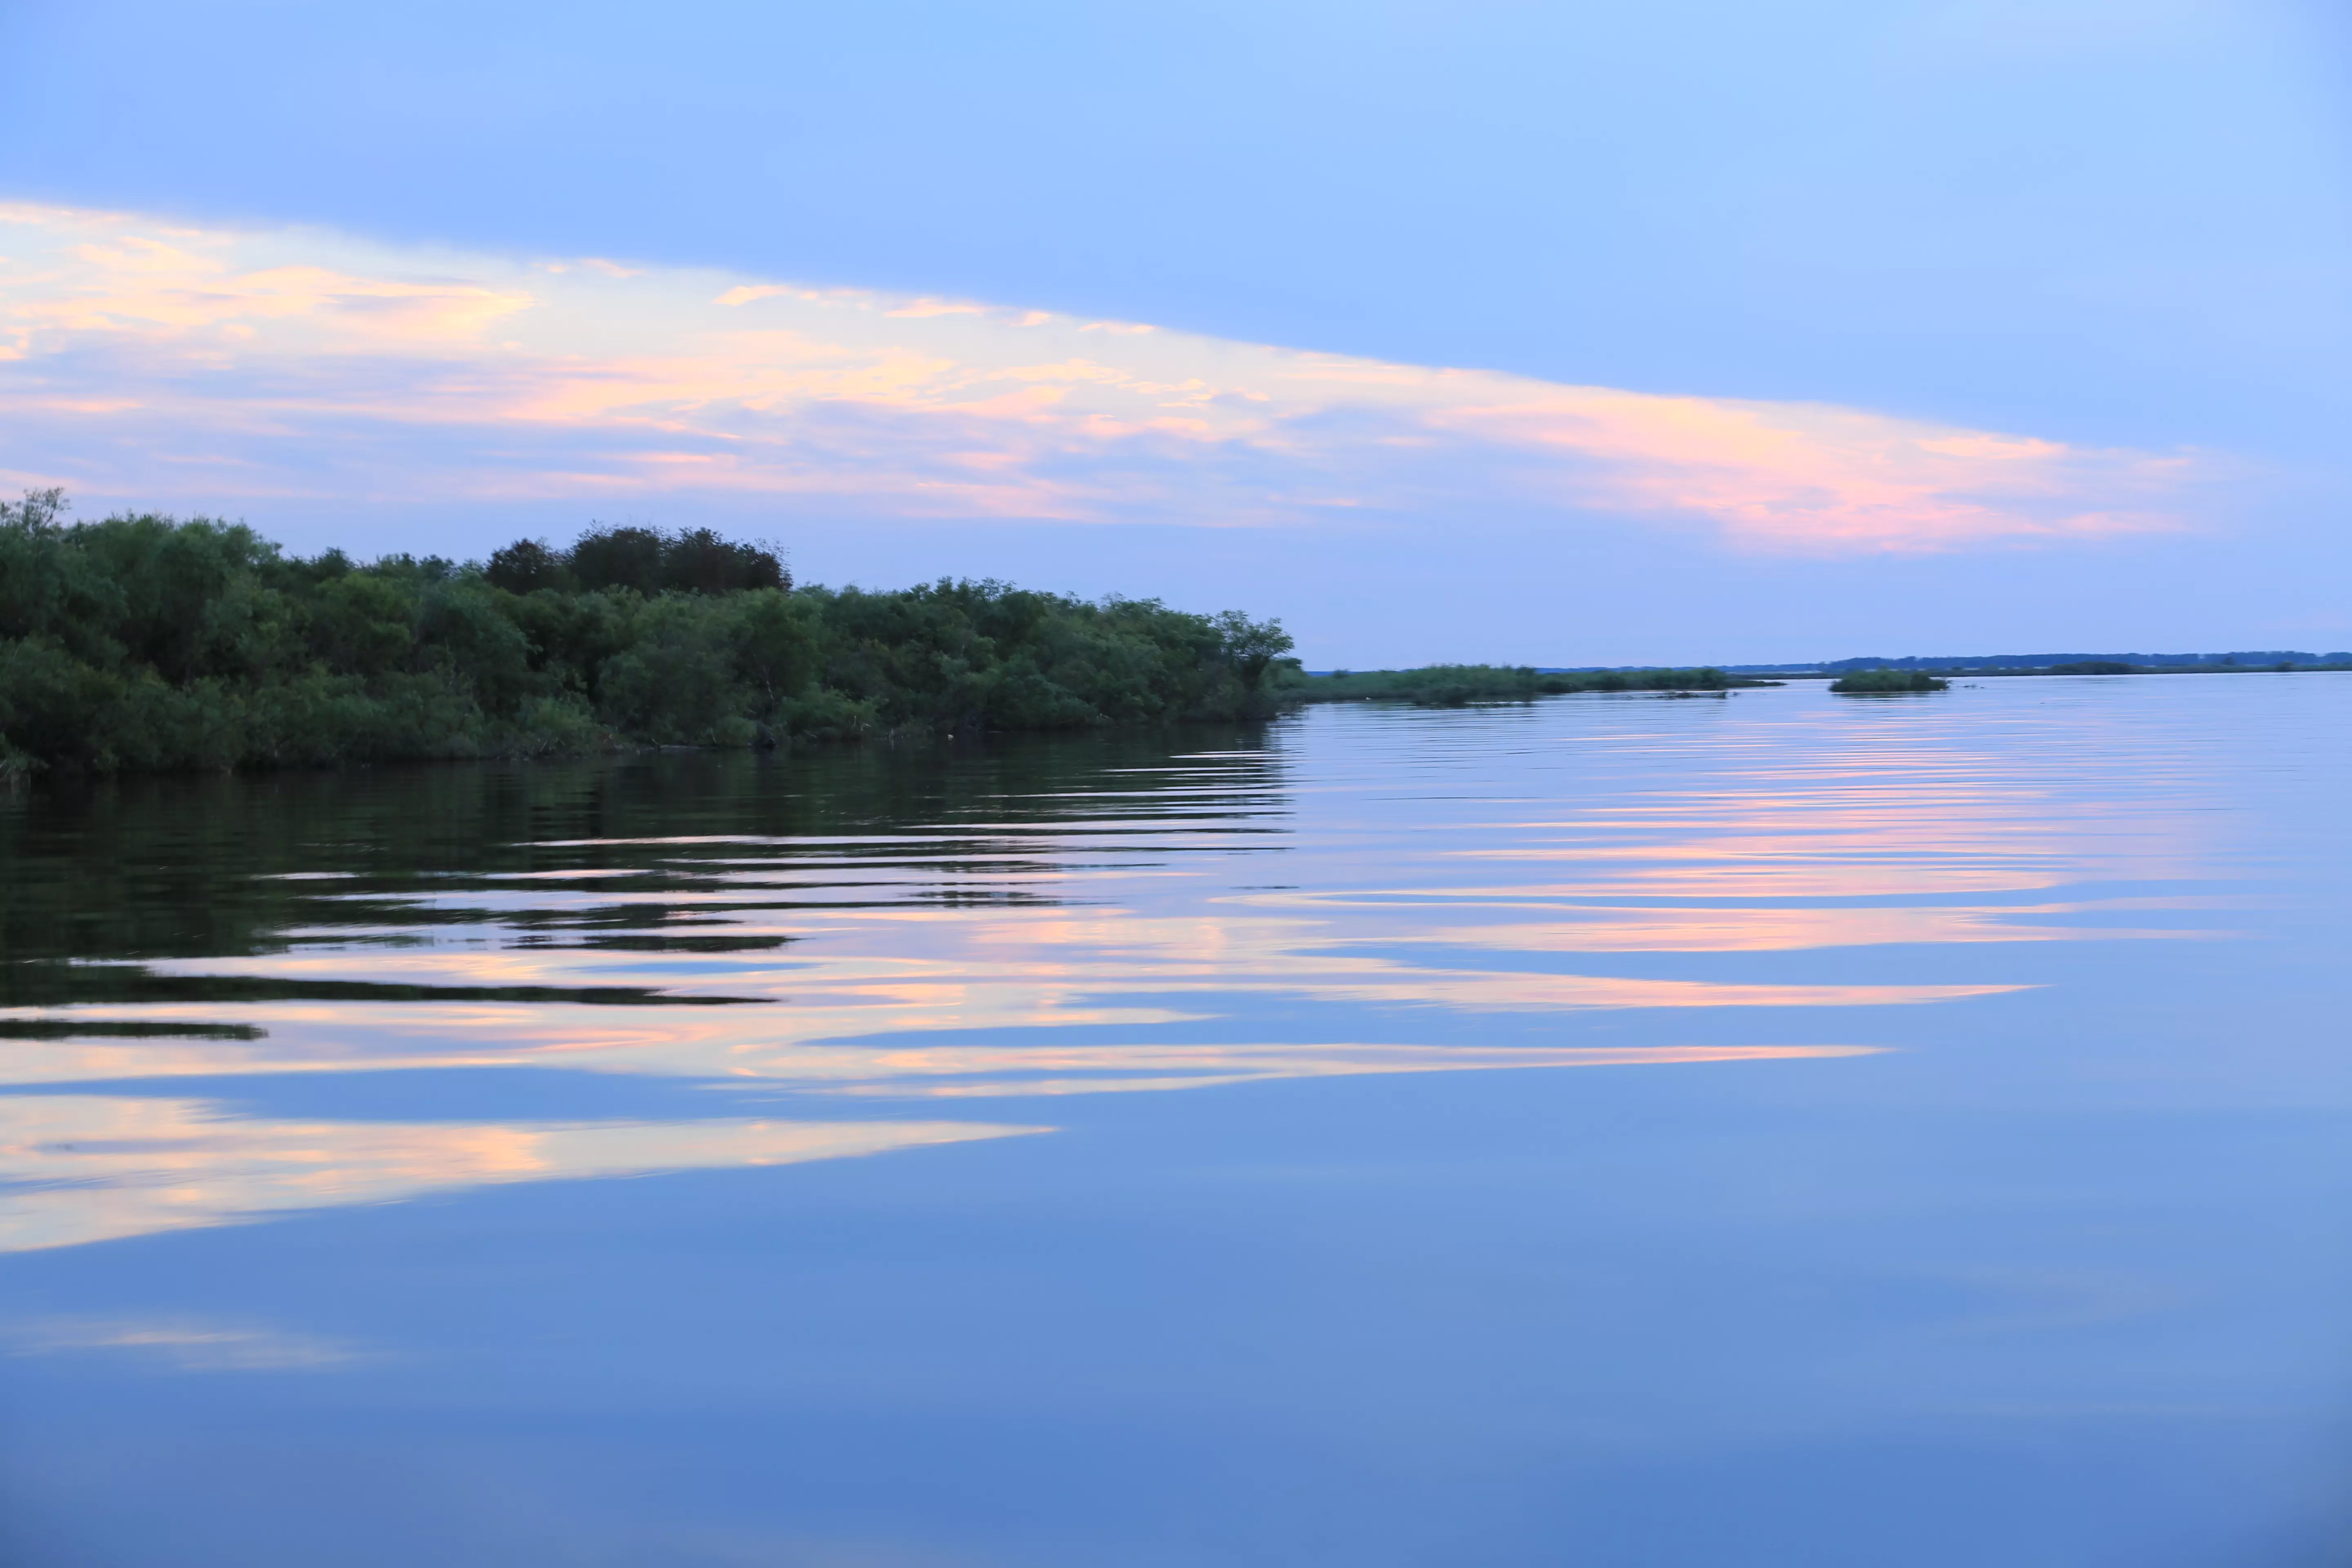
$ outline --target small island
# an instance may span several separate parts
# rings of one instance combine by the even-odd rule
[[[1872,696],[1940,691],[1949,689],[1948,680],[1918,669],[1881,668],[1851,671],[1832,681],[1827,689],[1837,694]]]

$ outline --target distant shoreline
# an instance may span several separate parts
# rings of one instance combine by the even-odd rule
[[[1815,667],[1627,667],[1571,669],[1528,666],[1449,665],[1361,671],[1339,668],[1297,671],[1274,688],[1284,705],[1357,701],[1401,702],[1417,706],[1454,706],[1471,702],[1526,700],[1543,696],[1618,692],[1659,695],[1721,695],[1731,690],[1815,680],[1829,682],[1832,689],[1860,693],[1921,692],[1945,689],[1952,679],[2163,674],[2251,674],[2352,669],[2352,660],[2258,665],[2221,662],[2134,665],[2120,660],[2085,659],[2051,665],[1977,667],[1913,659],[1907,665],[1851,661]]]
[[[2352,669],[2352,652],[2313,653],[2297,650],[2274,649],[2209,654],[2089,653],[1965,656],[1908,656],[1899,658],[1867,656],[1807,664],[1739,664],[1722,667],[1733,674],[1795,678],[1832,677],[1866,669],[1918,670],[1938,675],[1994,676],[2167,673],[2245,673],[2313,669]]]

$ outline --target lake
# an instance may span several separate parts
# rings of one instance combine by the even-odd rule
[[[1596,1568],[2317,1568],[2352,1559],[2352,677],[1995,679],[1916,699],[1838,699],[1812,682],[1710,700],[1596,695],[1445,710],[1334,705],[1261,727],[760,756],[704,754],[23,788],[0,799],[0,1561],[45,1568],[577,1564],[664,1568],[1596,1564]]]

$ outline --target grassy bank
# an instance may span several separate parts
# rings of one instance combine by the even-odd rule
[[[1498,667],[1484,665],[1438,665],[1406,670],[1339,671],[1297,679],[1283,692],[1286,698],[1301,701],[1388,700],[1435,706],[1482,700],[1510,700],[1580,692],[1701,690],[1779,684],[1772,681],[1731,676],[1715,668],[1581,671],[1540,671],[1531,667]]]
[[[696,532],[594,529],[566,550],[522,541],[478,564],[400,555],[361,564],[338,552],[294,558],[242,525],[141,515],[68,526],[56,491],[0,504],[0,772],[209,769],[587,752],[635,743],[744,746],[917,731],[1055,730],[1265,715],[1296,666],[1279,623],[1173,611],[1155,601],[1085,601],[987,582],[950,581],[893,593],[795,586],[772,551]]]

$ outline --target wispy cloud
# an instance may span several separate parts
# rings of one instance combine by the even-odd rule
[[[1347,516],[1579,511],[1711,531],[1738,548],[1825,552],[1946,550],[2175,527],[2190,458],[1937,425],[1836,406],[1657,395],[1327,355],[1037,311],[583,259],[524,263],[483,255],[390,248],[315,232],[192,229],[135,216],[0,205],[0,467],[20,479],[62,480],[96,498],[325,496],[358,499],[604,498],[692,491],[787,497],[866,515],[1328,526]]]

